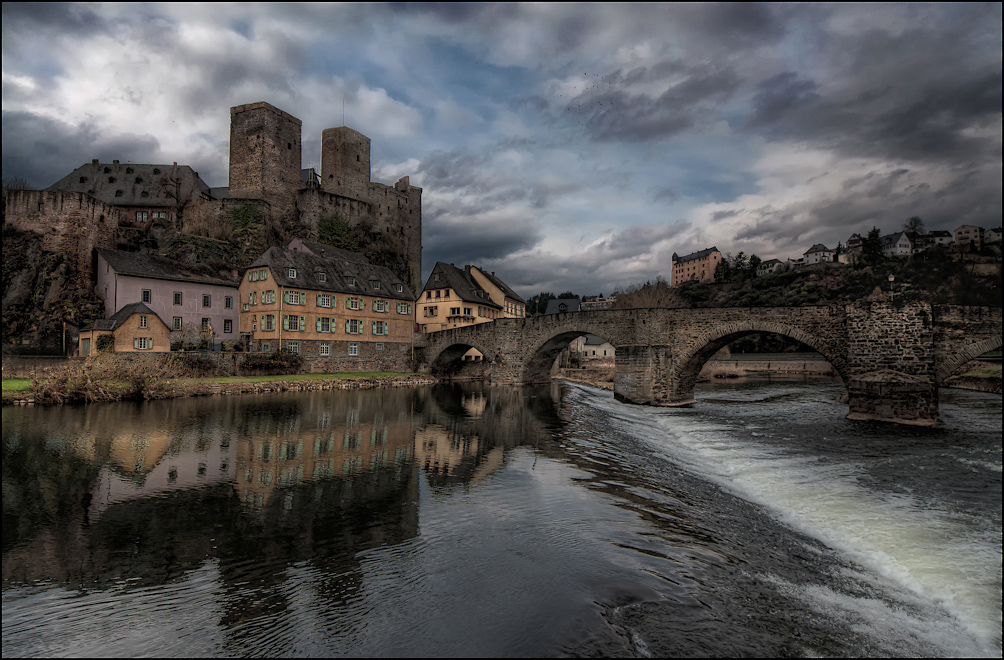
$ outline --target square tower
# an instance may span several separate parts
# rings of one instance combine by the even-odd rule
[[[235,198],[264,200],[279,210],[294,206],[296,192],[300,186],[301,150],[301,121],[265,102],[231,107],[230,161],[229,170],[229,198]]]
[[[369,188],[371,172],[370,165],[370,139],[353,129],[344,126],[322,130],[321,179],[321,186],[324,191],[362,201],[370,202]]]

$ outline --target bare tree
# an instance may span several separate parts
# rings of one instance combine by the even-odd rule
[[[904,231],[918,235],[922,235],[926,233],[923,220],[917,216],[913,216],[906,220],[904,224]]]

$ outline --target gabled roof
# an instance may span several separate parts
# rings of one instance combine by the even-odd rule
[[[814,244],[811,248],[802,254],[807,254],[819,252],[835,252],[835,250],[827,248],[824,244]]]
[[[908,243],[910,239],[906,232],[897,232],[895,233],[881,236],[881,245],[885,246],[889,245],[893,245],[899,242],[902,237],[906,236]]]
[[[703,258],[708,256],[714,252],[718,252],[717,247],[713,247],[689,254],[679,258],[674,252],[672,259],[675,262],[683,262]]]
[[[148,306],[140,302],[125,305],[107,319],[99,319],[81,329],[81,331],[94,330],[102,330],[113,331],[134,314],[146,314],[156,317],[156,315]]]
[[[778,259],[775,258],[764,261],[763,261],[757,266],[759,267],[763,267],[781,263],[782,262]]]
[[[339,248],[318,242],[299,238],[294,238],[287,247],[292,250],[297,251],[304,251],[324,258],[339,259],[346,261],[363,264],[371,264],[364,255]]]
[[[464,301],[490,306],[499,309],[504,307],[492,301],[488,292],[483,289],[471,275],[464,270],[459,269],[452,265],[441,262],[437,262],[433,268],[423,290],[450,288]]]
[[[229,280],[216,275],[207,275],[195,269],[191,269],[179,266],[163,257],[137,253],[103,249],[99,248],[97,252],[118,274],[164,280],[237,287],[238,283],[234,280]]]
[[[492,272],[486,271],[480,267],[476,267],[487,279],[500,289],[506,297],[513,299],[516,301],[525,303],[525,301]]]
[[[371,264],[365,258],[352,260],[336,256],[322,256],[309,252],[278,247],[270,247],[246,269],[269,267],[276,283],[280,286],[294,289],[364,295],[381,298],[414,301],[414,296],[408,286],[388,268]],[[295,269],[295,277],[289,277],[289,269]],[[318,276],[324,273],[324,281]],[[396,290],[399,284],[402,291]]]
[[[580,311],[580,298],[564,298],[562,299],[553,299],[549,300],[544,313],[546,315],[571,312],[576,312]],[[560,310],[562,305],[567,306],[564,311]]]
[[[199,198],[201,194],[210,194],[210,189],[188,165],[166,164],[101,163],[96,160],[79,167],[52,185],[46,190],[82,192],[110,205],[121,206],[155,207],[174,206],[180,204],[176,197],[180,194],[182,200]]]

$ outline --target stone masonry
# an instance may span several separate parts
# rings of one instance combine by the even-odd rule
[[[937,390],[959,365],[1001,345],[1001,308],[946,306],[926,304],[859,303],[842,305],[800,307],[604,310],[505,320],[428,334],[418,347],[420,370],[436,374],[457,373],[457,360],[471,347],[484,353],[489,377],[495,383],[531,383],[548,381],[555,358],[574,338],[590,333],[602,337],[615,347],[615,397],[626,402],[654,405],[692,405],[694,388],[702,366],[721,348],[750,333],[768,332],[794,338],[822,354],[848,389],[849,418],[882,420],[921,425],[937,425]]]

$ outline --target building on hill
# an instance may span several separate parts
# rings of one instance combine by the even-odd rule
[[[1002,241],[1002,227],[987,229],[984,235],[984,244],[1000,244]]]
[[[955,230],[954,235],[956,244],[961,248],[966,248],[972,243],[977,250],[982,247],[984,236],[984,228],[968,225],[962,225]]]
[[[907,232],[896,232],[896,233],[881,236],[880,240],[883,257],[899,257],[910,256],[915,253],[915,249],[914,244]]]
[[[496,276],[494,271],[488,272],[476,266],[465,265],[465,273],[480,285],[489,295],[492,301],[501,306],[503,311],[502,318],[525,318],[525,300]]]
[[[156,313],[143,303],[135,302],[124,306],[106,319],[97,320],[79,330],[79,356],[86,357],[96,349],[99,337],[110,334],[113,338],[114,352],[170,352],[170,329],[163,322]]]
[[[756,267],[756,276],[761,276],[774,273],[783,266],[783,262],[775,258],[763,261]]]
[[[400,258],[399,274],[413,290],[419,285],[421,270],[421,188],[410,185],[407,175],[391,186],[371,181],[370,139],[346,126],[324,129],[321,138],[321,172],[301,167],[301,120],[267,103],[261,102],[231,107],[229,178],[227,187],[209,187],[190,166],[99,162],[82,165],[43,191],[20,191],[6,198],[5,221],[20,229],[43,234],[45,250],[64,251],[67,244],[80,253],[72,262],[81,274],[92,277],[91,248],[116,248],[116,227],[157,222],[167,223],[182,232],[186,214],[204,218],[222,217],[250,204],[269,217],[300,222],[306,235],[317,237],[319,219],[337,214],[351,227],[367,227],[371,239]]]
[[[416,311],[416,321],[422,332],[431,332],[487,322],[506,317],[506,308],[503,303],[493,300],[490,291],[485,289],[472,273],[473,267],[468,266],[461,270],[452,264],[437,262],[433,269],[417,302]],[[477,270],[483,275],[483,271]]]
[[[672,256],[672,271],[671,286],[678,286],[684,282],[691,281],[710,283],[715,282],[715,271],[722,258],[722,254],[714,247],[703,250],[680,257],[674,252]]]
[[[605,297],[601,294],[594,296],[583,296],[580,301],[580,310],[585,311],[604,309],[610,309],[616,301],[616,295],[613,295]]]
[[[294,240],[287,248],[271,247],[245,270],[240,287],[240,333],[242,344],[255,351],[268,352],[283,351],[300,354],[312,372],[367,371],[410,371],[412,361],[414,296],[404,281],[387,268],[375,265],[358,255],[310,241]]]
[[[182,267],[164,258],[137,253],[97,249],[97,291],[104,301],[107,314],[135,302],[145,304],[171,331],[179,331],[188,326],[200,333],[208,333],[215,350],[222,341],[236,342],[240,339],[237,331],[239,283],[235,272],[231,278]]]
[[[829,263],[835,261],[834,257],[836,253],[836,249],[831,249],[822,244],[815,244],[803,254],[803,264],[810,265],[820,263]]]

